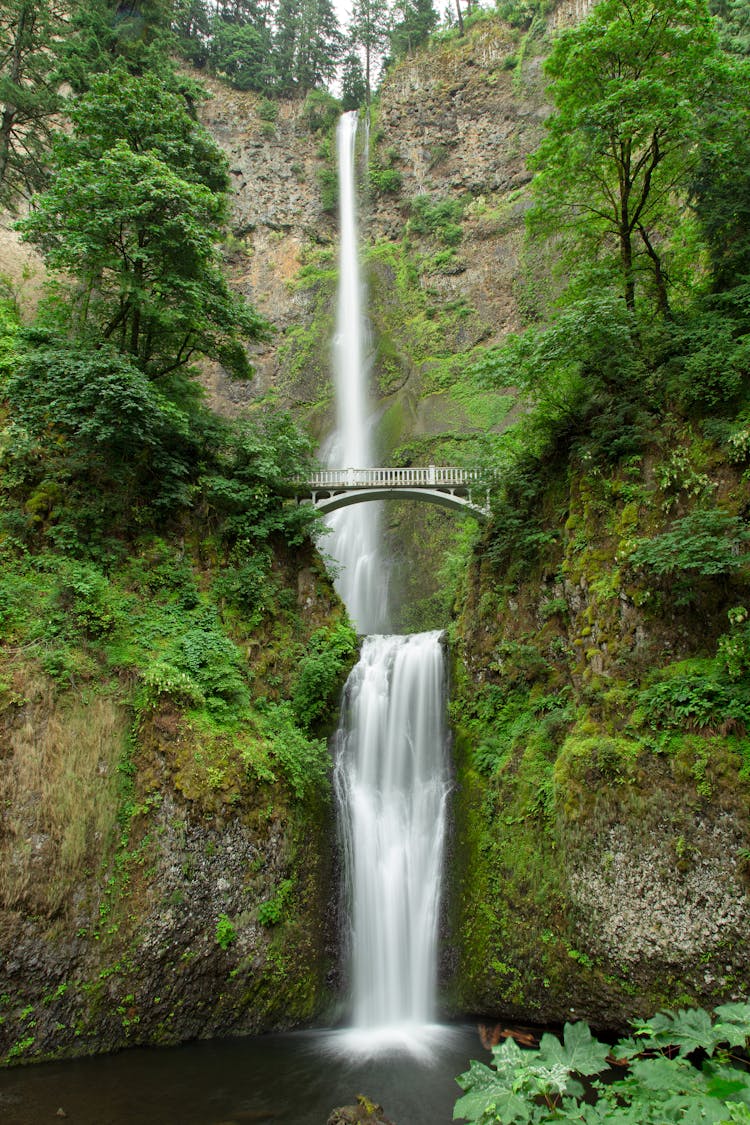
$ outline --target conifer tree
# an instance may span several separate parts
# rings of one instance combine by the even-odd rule
[[[364,56],[364,69],[366,93],[366,103],[370,103],[373,84],[378,65],[382,60],[389,46],[389,38],[392,25],[392,19],[387,0],[354,0],[349,30],[353,42],[361,49]]]
[[[426,41],[436,25],[438,18],[433,6],[432,0],[397,0],[394,12],[395,23],[390,38],[393,54],[397,57],[407,54]]]
[[[49,148],[52,117],[59,108],[53,44],[64,28],[62,8],[54,0],[7,0],[0,9],[0,205],[13,208],[20,196],[29,195],[44,183],[46,156]]]

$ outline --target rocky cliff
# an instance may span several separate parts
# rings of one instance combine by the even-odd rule
[[[152,651],[164,649],[164,617],[178,612],[168,593],[145,587],[151,668],[137,676],[132,663],[133,632],[143,639],[143,613],[110,622],[104,634],[76,630],[64,658],[33,642],[4,648],[4,676],[0,688],[0,1061],[10,1063],[107,1051],[138,1044],[167,1044],[220,1034],[258,1032],[307,1023],[332,1003],[337,939],[333,823],[325,743],[312,740],[289,721],[288,698],[314,632],[323,637],[342,612],[316,559],[308,552],[291,561],[280,553],[272,576],[283,604],[253,630],[238,621],[227,628],[245,656],[221,668],[228,642],[209,639],[205,603],[194,623],[177,624],[188,644],[213,647],[209,675],[225,679],[225,699],[245,697],[235,719],[222,717],[226,710],[202,711],[185,678],[179,684]],[[202,560],[171,557],[162,543],[159,558],[144,559],[147,570],[164,564],[190,586],[194,577],[208,590],[212,570]],[[4,583],[4,627],[14,632],[14,618]],[[101,645],[124,645],[111,668]],[[68,600],[61,610],[72,625],[77,606]],[[113,575],[109,594],[124,588]]]
[[[664,1007],[746,1000],[750,987],[746,951],[750,936],[750,744],[743,719],[732,718],[744,688],[727,674],[720,655],[733,631],[727,611],[747,600],[747,577],[694,580],[688,595],[627,563],[634,538],[659,528],[666,512],[691,508],[690,483],[701,467],[706,484],[731,511],[746,511],[749,487],[715,449],[709,456],[688,428],[672,435],[671,463],[683,466],[677,478],[659,472],[663,452],[652,449],[611,480],[582,464],[558,462],[540,503],[541,544],[533,561],[520,565],[488,537],[471,568],[455,630],[452,711],[457,731],[457,840],[454,919],[460,967],[453,984],[457,1007],[543,1023],[576,1017],[611,1028]]]

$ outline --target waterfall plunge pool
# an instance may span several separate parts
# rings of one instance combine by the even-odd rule
[[[38,1125],[55,1120],[59,1108],[73,1125],[325,1125],[332,1108],[353,1103],[360,1093],[381,1104],[394,1125],[449,1125],[459,1090],[454,1077],[468,1068],[470,1057],[488,1061],[474,1025],[439,1026],[428,1040],[421,1038],[421,1053],[382,1051],[369,1057],[364,1033],[358,1052],[345,1031],[307,1031],[250,1038],[207,1041],[174,1048],[129,1050],[118,1054],[16,1069],[0,1073],[0,1118],[4,1125]]]

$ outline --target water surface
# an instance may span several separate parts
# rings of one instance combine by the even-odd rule
[[[461,1093],[453,1078],[467,1068],[470,1057],[487,1059],[474,1026],[443,1028],[428,1059],[405,1052],[377,1054],[373,1057],[342,1057],[333,1032],[304,1032],[244,1039],[218,1040],[169,1049],[136,1049],[108,1056],[15,1069],[0,1074],[0,1120],[5,1125],[39,1125],[57,1120],[57,1109],[63,1109],[71,1125],[324,1125],[333,1107],[353,1103],[358,1092],[381,1104],[395,1125],[450,1125],[454,1102]]]

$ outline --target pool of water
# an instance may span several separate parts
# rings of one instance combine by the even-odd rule
[[[113,1055],[40,1065],[0,1072],[0,1121],[5,1125],[37,1125],[63,1119],[56,1114],[61,1108],[72,1125],[324,1125],[333,1107],[353,1103],[360,1092],[382,1105],[394,1125],[450,1125],[454,1102],[461,1092],[454,1077],[467,1068],[470,1058],[488,1059],[474,1026],[443,1027],[412,1048],[408,1042],[397,1050],[376,1042],[370,1055],[366,1040],[357,1044],[338,1032],[303,1032],[244,1039],[217,1040],[168,1049],[136,1049]]]

